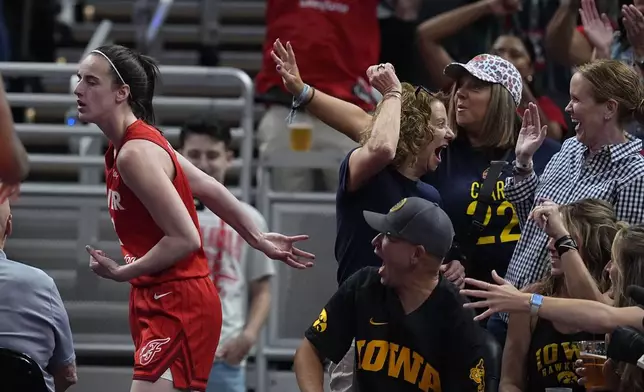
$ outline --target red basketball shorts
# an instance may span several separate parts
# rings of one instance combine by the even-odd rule
[[[133,379],[154,382],[169,368],[171,372],[175,388],[205,391],[209,374],[212,367],[220,335],[222,323],[222,311],[219,297],[212,281],[209,277],[173,281],[147,287],[132,287],[130,297],[130,326],[135,347],[135,362]]]

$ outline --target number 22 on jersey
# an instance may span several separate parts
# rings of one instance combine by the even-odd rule
[[[500,243],[514,242],[519,241],[520,233],[512,233],[512,231],[519,223],[516,213],[511,203],[504,200],[498,207],[488,206],[483,225],[487,228],[492,218],[493,208],[497,219],[507,218],[507,214],[508,208],[511,212],[511,217],[501,232],[498,237]],[[488,235],[486,236],[480,236],[477,242],[477,245],[495,244],[497,240],[497,236],[493,235]],[[478,201],[474,199],[468,206],[466,213],[470,216],[474,215]]]

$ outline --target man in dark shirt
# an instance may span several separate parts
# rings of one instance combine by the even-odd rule
[[[365,211],[364,218],[372,228],[380,233],[373,241],[376,253],[382,260],[381,268],[369,267],[360,270],[343,283],[321,312],[319,317],[305,333],[305,337],[295,356],[295,370],[300,389],[304,392],[323,391],[323,358],[339,362],[351,348],[354,338],[356,350],[353,362],[354,380],[357,390],[374,392],[407,391],[484,391],[486,365],[483,354],[484,332],[473,320],[473,313],[463,308],[464,298],[458,293],[458,289],[439,274],[439,268],[452,243],[454,232],[449,218],[438,205],[422,198],[412,197],[400,201],[386,215]]]

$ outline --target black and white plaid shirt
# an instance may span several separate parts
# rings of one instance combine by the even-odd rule
[[[626,143],[606,146],[589,159],[588,148],[573,137],[564,142],[560,151],[552,157],[540,178],[533,173],[521,182],[514,184],[514,177],[507,178],[504,192],[506,199],[513,204],[520,222],[522,233],[516,246],[505,278],[519,289],[540,279],[550,270],[550,262],[546,245],[549,237],[532,221],[527,221],[528,216],[536,201],[545,198],[559,204],[566,204],[586,198],[602,199],[613,204],[618,219],[630,223],[644,223],[644,158],[640,153],[642,142],[629,135]],[[507,322],[507,314],[502,314],[502,318]]]

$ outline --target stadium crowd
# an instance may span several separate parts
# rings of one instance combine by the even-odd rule
[[[361,391],[644,392],[644,344],[636,346],[644,327],[644,301],[634,293],[644,285],[644,162],[641,125],[644,121],[644,1],[584,0],[477,0],[426,1],[268,0],[262,68],[255,80],[259,101],[267,108],[257,128],[261,154],[274,154],[289,148],[300,152],[303,160],[309,151],[334,150],[345,156],[338,169],[320,172],[286,167],[274,172],[272,188],[290,192],[320,190],[336,192],[336,232],[337,290],[304,333],[293,362],[298,384],[303,392],[323,392],[327,369],[332,392]],[[300,270],[311,266],[314,255],[292,246],[308,236],[271,234],[262,215],[250,205],[238,202],[222,185],[232,158],[230,129],[209,118],[184,124],[176,152],[154,126],[153,97],[158,68],[153,59],[116,44],[97,48],[80,62],[76,92],[80,121],[96,124],[111,142],[105,158],[108,205],[127,265],[120,265],[99,250],[88,247],[90,269],[103,278],[132,283],[130,326],[136,350],[132,391],[246,391],[245,363],[269,313],[274,259]],[[75,359],[67,315],[53,280],[39,270],[8,260],[0,250],[0,346],[31,356],[42,369],[50,391],[62,392],[76,381]],[[3,183],[0,222],[4,242],[13,230],[8,197],[16,197],[26,172],[24,150],[13,134],[5,96],[0,101],[0,134],[4,139],[0,173]],[[616,331],[629,327],[627,348]]]

